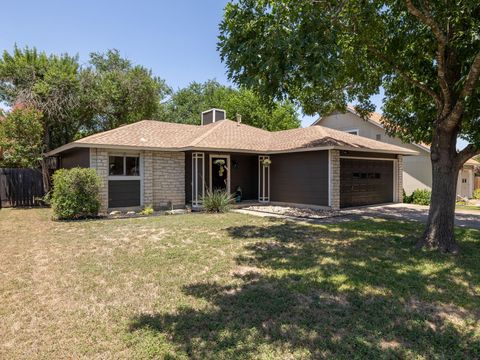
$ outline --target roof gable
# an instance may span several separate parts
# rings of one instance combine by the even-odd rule
[[[379,113],[375,112],[370,113],[367,119],[365,120],[358,114],[352,105],[347,105],[347,112],[351,113],[357,117],[359,121],[367,121],[371,124],[385,131],[382,121],[383,116]],[[424,151],[430,152],[430,146],[426,144],[422,143],[410,143],[413,145]],[[319,126],[322,121],[325,117],[320,117],[310,126]]]

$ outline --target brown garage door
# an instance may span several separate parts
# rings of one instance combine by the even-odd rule
[[[342,158],[340,162],[340,203],[341,207],[348,207],[393,202],[393,161],[374,160],[352,159]]]

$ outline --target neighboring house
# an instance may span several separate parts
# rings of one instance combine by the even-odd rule
[[[366,122],[355,111],[352,107],[348,107],[346,113],[335,113],[318,119],[313,125],[317,125],[346,132],[352,134],[403,147],[408,149],[417,151],[420,155],[404,157],[403,178],[403,186],[405,191],[408,195],[417,189],[426,189],[431,190],[432,182],[432,171],[429,146],[424,144],[407,144],[402,142],[399,138],[391,137],[387,135],[380,120],[382,116],[377,113],[372,113]],[[470,159],[464,165],[459,174],[457,188],[457,195],[463,197],[471,198],[473,196],[474,184],[474,167],[480,165],[476,160]]]
[[[224,119],[226,114],[220,110],[213,109],[202,114],[202,126],[145,120],[93,135],[65,145],[50,152],[48,156],[56,156],[60,167],[69,168],[78,166],[95,168],[102,180],[101,195],[102,211],[115,208],[136,208],[152,204],[155,208],[182,207],[189,203],[194,207],[201,206],[202,199],[208,190],[224,189],[234,194],[241,187],[242,199],[266,202],[301,204],[336,208],[369,204],[402,201],[402,171],[403,155],[416,155],[415,151],[319,126],[272,132]]]

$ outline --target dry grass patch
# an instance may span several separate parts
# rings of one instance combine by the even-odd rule
[[[480,358],[480,258],[480,236],[478,230],[457,230],[463,252],[456,258],[429,252],[416,252],[412,246],[422,229],[415,223],[375,220],[317,226],[232,214],[195,214],[161,217],[73,222],[52,222],[46,209],[0,210],[0,358],[236,358],[466,358]]]

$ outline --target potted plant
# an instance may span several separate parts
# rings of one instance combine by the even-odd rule
[[[214,161],[214,164],[219,166],[219,176],[221,176],[222,177],[225,171],[225,160],[223,159],[218,159]]]
[[[263,159],[261,163],[264,167],[269,167],[271,164],[272,163],[270,159],[266,158],[268,159]]]

